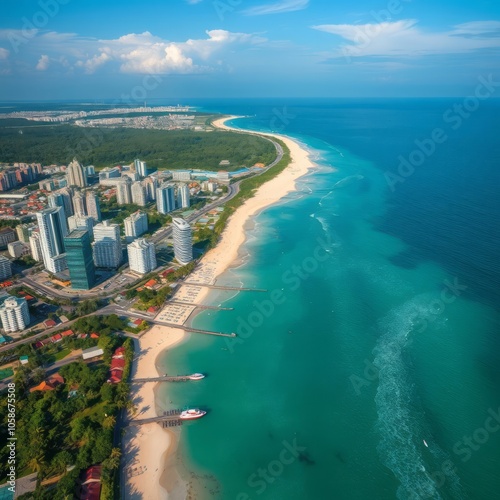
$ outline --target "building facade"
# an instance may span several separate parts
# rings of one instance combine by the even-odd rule
[[[178,262],[184,265],[192,261],[193,260],[192,239],[192,231],[190,226],[187,222],[180,218],[173,218],[172,222],[173,226],[174,255]]]
[[[0,319],[4,330],[6,333],[24,330],[30,323],[30,316],[26,299],[10,296],[0,298]]]
[[[43,257],[41,245],[40,234],[38,231],[33,231],[29,239],[29,243],[31,248],[32,257],[35,261],[39,262],[43,261]]]
[[[11,261],[7,258],[4,256],[0,256],[0,280],[4,280],[12,276],[12,268]]]
[[[6,228],[0,229],[0,249],[6,248],[8,244],[14,241],[16,241],[17,237],[16,231],[11,228]]]
[[[93,236],[94,220],[91,216],[79,216],[75,215],[70,217],[67,219],[68,227],[68,231],[70,232],[76,229],[87,230],[89,233],[91,240],[93,240]]]
[[[138,237],[145,233],[148,229],[148,222],[147,213],[138,211],[134,213],[128,217],[124,219],[125,234],[127,242],[131,242]]]
[[[175,170],[173,171],[172,172],[172,179],[175,181],[179,181],[186,182],[191,180],[191,171],[183,170]]]
[[[157,209],[159,213],[163,214],[167,214],[172,211],[176,209],[175,198],[175,190],[174,186],[167,184],[162,184],[157,190],[156,197]]]
[[[101,221],[101,217],[100,204],[99,199],[96,193],[89,190],[86,194],[86,201],[87,215],[93,219],[96,223]]]
[[[66,171],[67,173],[67,180],[69,186],[75,186],[83,188],[87,186],[87,179],[86,172],[82,165],[74,158],[72,162],[68,166]]]
[[[103,221],[102,223],[94,226],[94,234],[93,253],[95,266],[99,268],[112,268],[116,269],[120,266],[122,259],[122,250],[120,238],[120,226],[117,224],[110,223],[110,221]]]
[[[48,208],[36,214],[39,228],[41,248],[44,264],[47,270],[53,273],[61,272],[67,268],[64,243],[64,238],[68,233],[66,222],[61,207],[55,208]]]
[[[73,205],[74,215],[80,217],[85,216],[86,214],[85,198],[81,192],[78,191],[74,193],[73,198]]]
[[[146,206],[147,202],[147,194],[146,187],[139,181],[135,181],[132,185],[131,189],[132,201],[135,204],[139,206]]]
[[[177,206],[180,208],[189,208],[190,206],[190,192],[189,188],[187,184],[181,184],[178,186],[177,195]]]
[[[131,189],[132,180],[128,177],[124,177],[116,184],[116,188],[117,204],[120,205],[129,204],[132,202]]]
[[[140,274],[146,274],[154,270],[157,266],[155,251],[155,245],[142,238],[140,238],[127,246],[127,249],[130,269]]]
[[[135,160],[134,161],[134,167],[136,172],[138,173],[140,177],[145,177],[148,175],[146,162],[137,159]]]
[[[66,256],[67,264],[73,289],[89,290],[95,285],[95,269],[90,240],[89,231],[76,229],[64,238],[64,242],[66,250]]]

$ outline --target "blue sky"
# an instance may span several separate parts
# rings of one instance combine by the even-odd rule
[[[454,96],[471,94],[479,76],[493,74],[500,81],[500,3],[495,0],[361,0],[356,2],[316,0],[158,0],[143,2],[132,0],[3,0],[0,9],[0,100],[25,99],[117,99],[129,96],[188,98],[193,97],[290,97]]]

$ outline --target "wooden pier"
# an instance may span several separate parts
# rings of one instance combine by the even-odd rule
[[[243,287],[239,287],[219,285],[213,285],[201,283],[189,282],[185,281],[180,284],[183,285],[197,286],[201,288],[207,288],[223,290],[232,291],[247,291],[263,293],[269,291],[267,289],[263,289]]]
[[[161,423],[163,428],[181,425],[183,421],[179,418],[180,413],[181,415],[182,410],[171,410],[164,412],[164,414],[159,416],[150,418],[135,420],[130,420],[127,425],[136,426],[143,425],[151,423]]]
[[[197,333],[216,336],[233,338],[237,336],[235,332],[228,334],[229,333],[217,332],[193,328],[178,324],[161,321],[155,319],[150,321],[150,323],[166,326],[177,329],[182,329],[187,332],[193,333]]]
[[[234,310],[234,308],[228,307],[213,306],[207,305],[197,304],[189,302],[178,301],[174,300],[170,300],[167,304],[181,305],[194,306],[197,308],[201,309],[227,311]]]
[[[140,378],[134,379],[130,382],[134,383],[157,382],[184,382],[192,380],[189,376],[168,376],[167,375],[163,376],[150,378]]]

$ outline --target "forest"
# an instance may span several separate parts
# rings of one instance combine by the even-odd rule
[[[146,161],[151,168],[166,169],[198,169],[215,171],[220,170],[219,162],[226,159],[232,164],[224,170],[235,170],[243,166],[251,167],[256,163],[270,163],[276,158],[275,146],[269,141],[254,135],[223,131],[195,132],[188,130],[171,130],[173,131],[118,128],[85,128],[68,125],[43,124],[35,126],[25,119],[25,126],[20,125],[20,120],[0,120],[0,163],[10,164],[17,162],[50,164],[67,164],[75,157],[85,165],[92,164],[98,168],[120,164],[129,164],[136,158]]]

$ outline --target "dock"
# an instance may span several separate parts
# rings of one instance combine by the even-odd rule
[[[151,323],[171,327],[171,328],[182,329],[187,332],[203,334],[216,336],[233,338],[237,336],[235,332],[227,334],[229,333],[218,332],[200,329],[193,328],[178,324],[159,321],[155,319],[149,322]]]
[[[190,377],[188,376],[168,376],[166,375],[164,376],[149,378],[140,378],[134,379],[130,382],[132,383],[136,383],[155,382],[182,382],[191,381]]]
[[[167,303],[177,305],[195,306],[197,308],[201,309],[225,311],[230,311],[235,309],[231,307],[226,307],[214,306],[198,304],[187,302],[178,301],[174,300],[171,300]]]
[[[240,287],[220,285],[215,285],[200,283],[183,281],[180,285],[185,285],[196,286],[202,288],[206,288],[222,290],[233,291],[246,291],[263,293],[269,291],[267,289],[263,289],[244,287]]]
[[[182,411],[183,410],[171,410],[164,412],[164,414],[159,416],[150,418],[135,420],[130,420],[128,423],[129,426],[136,426],[143,425],[151,423],[161,423],[163,428],[170,427],[182,425],[183,421],[179,417]]]

